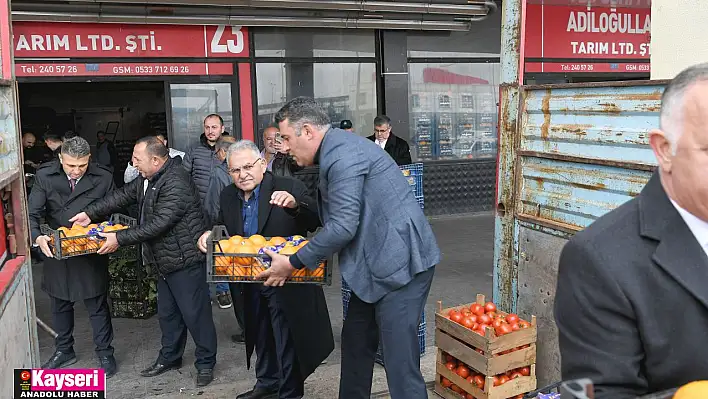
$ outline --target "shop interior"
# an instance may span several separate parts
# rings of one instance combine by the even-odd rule
[[[106,139],[115,144],[117,155],[116,175],[121,176],[131,156],[134,143],[139,137],[149,134],[167,134],[165,91],[164,81],[141,81],[137,82],[93,82],[59,83],[19,83],[20,112],[23,132],[32,132],[37,138],[35,147],[30,150],[35,156],[39,153],[52,155],[42,139],[48,132],[62,136],[71,131],[85,138],[95,150],[98,131],[105,132]]]

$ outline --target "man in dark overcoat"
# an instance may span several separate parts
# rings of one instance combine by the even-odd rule
[[[304,381],[334,349],[334,341],[326,302],[322,287],[308,284],[286,284],[282,287],[266,287],[259,283],[238,284],[243,287],[246,335],[247,365],[250,369],[250,359],[255,347],[257,356],[256,367],[257,381],[253,390],[236,396],[240,399],[284,398],[302,398],[304,394]],[[244,139],[230,147],[227,156],[229,171],[235,182],[222,190],[219,223],[225,225],[230,235],[240,235],[244,237],[259,234],[265,237],[303,235],[315,230],[319,224],[314,201],[307,197],[307,187],[300,181],[292,178],[276,176],[267,171],[267,166],[255,144]],[[205,232],[200,239],[199,247],[205,252],[209,233]]]
[[[55,259],[48,246],[49,237],[41,233],[40,226],[43,216],[50,228],[71,227],[70,218],[95,201],[102,198],[114,188],[111,170],[90,162],[90,146],[84,138],[74,137],[66,141],[62,147],[58,159],[44,164],[37,171],[33,188],[28,200],[28,210],[33,244],[40,247],[46,258],[43,265],[42,287],[51,298],[53,326],[58,335],[55,340],[56,351],[41,368],[56,369],[76,363],[77,359],[73,348],[74,306],[75,301],[83,301],[89,313],[96,353],[99,359],[99,367],[104,369],[107,377],[114,375],[117,369],[112,345],[113,331],[107,299],[109,278],[107,257],[98,255],[77,256],[62,260]]]

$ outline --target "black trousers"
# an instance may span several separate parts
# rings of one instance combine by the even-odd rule
[[[243,289],[244,283],[229,283],[229,289],[231,294],[232,300],[232,304],[235,316],[242,333],[245,333],[245,322]]]
[[[216,362],[217,340],[215,327],[212,316],[212,310],[208,295],[208,286],[206,282],[206,270],[205,265],[196,265],[171,273],[164,277],[158,277],[157,296],[158,314],[162,337],[162,346],[158,360],[164,363],[180,362],[184,353],[188,330],[196,344],[195,355],[195,368],[200,369],[212,369]]]
[[[257,339],[255,343],[255,351],[257,356],[256,367],[256,374],[257,380],[256,387],[271,390],[279,390],[279,399],[298,399],[304,396],[304,380],[301,375],[291,333],[283,311],[277,303],[276,293],[278,288],[255,285],[250,288],[257,324]]]
[[[111,345],[113,338],[113,331],[107,297],[107,293],[93,298],[85,299],[84,302],[89,314],[89,318],[93,333],[93,339],[95,346],[95,351],[98,356],[108,356],[113,355],[114,349]],[[74,302],[68,301],[50,296],[51,300],[53,319],[53,325],[54,329],[58,335],[55,340],[56,350],[66,353],[74,353],[74,340],[73,336],[74,324]]]
[[[352,292],[346,317],[342,329],[341,348],[342,358],[339,397],[350,399],[367,399],[371,397],[371,389],[375,356],[380,338],[383,351],[386,375],[391,399],[427,399],[427,389],[420,368],[420,348],[418,338],[418,329],[421,315],[427,299],[434,274],[434,267],[417,275],[406,285],[387,294],[376,303],[365,303]]]

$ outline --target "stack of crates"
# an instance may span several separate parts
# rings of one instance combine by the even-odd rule
[[[423,163],[416,163],[412,164],[399,166],[402,172],[407,179],[414,193],[416,199],[421,207],[424,208],[423,183]]]

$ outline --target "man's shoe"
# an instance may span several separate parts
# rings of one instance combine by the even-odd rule
[[[200,369],[202,370],[198,370],[196,381],[196,387],[203,387],[208,385],[212,382],[214,378],[213,373],[213,369]]]
[[[256,388],[251,391],[238,395],[235,399],[278,399],[278,390],[267,390],[260,388]]]
[[[59,351],[55,351],[48,361],[41,366],[42,369],[57,369],[65,367],[71,365],[76,364],[77,360],[75,353],[66,353]]]
[[[232,299],[229,292],[225,292],[223,293],[218,293],[216,297],[217,301],[218,304],[221,309],[227,309],[231,307],[232,307]]]
[[[103,356],[99,357],[99,368],[103,369],[107,379],[111,377],[116,374],[117,370],[117,366],[116,361],[113,355]]]
[[[175,370],[180,369],[182,365],[181,361],[176,362],[171,364],[166,364],[162,363],[158,360],[153,364],[149,367],[141,371],[140,375],[144,377],[154,377],[162,374],[166,372],[171,370]]]
[[[231,335],[231,338],[232,342],[239,344],[241,344],[245,343],[245,338],[243,333],[239,333],[241,334],[235,334]]]

